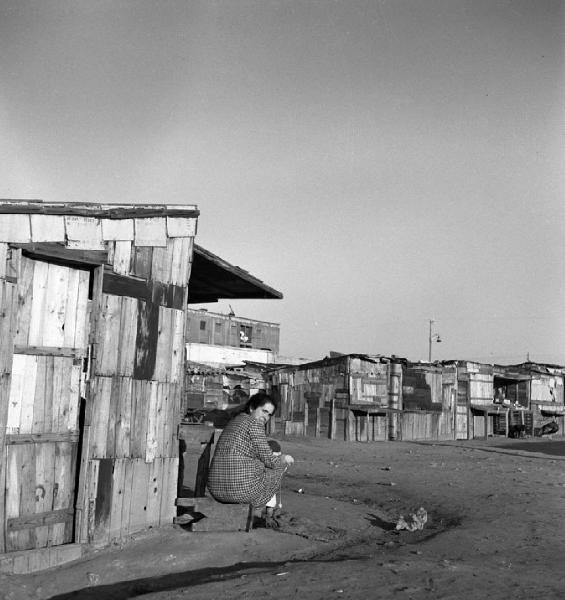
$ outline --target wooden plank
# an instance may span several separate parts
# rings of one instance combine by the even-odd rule
[[[68,410],[66,422],[66,430],[79,432],[79,413],[81,398],[81,390],[80,390],[82,370],[82,365],[80,361],[73,361],[71,364],[71,368],[70,377]]]
[[[20,421],[23,398],[25,378],[25,371],[28,361],[27,357],[14,356],[12,367],[11,384],[9,392],[9,399],[7,407],[6,433],[19,433]]]
[[[148,414],[146,440],[145,447],[145,461],[148,463],[152,462],[157,454],[159,443],[159,439],[161,431],[160,427],[162,416],[159,410],[158,404],[159,396],[159,387],[158,382],[154,381],[147,382],[148,388]]]
[[[34,269],[32,289],[32,301],[30,317],[28,341],[29,345],[40,346],[45,345],[43,339],[43,332],[44,320],[46,316],[45,307],[47,302],[46,293],[48,281],[49,266],[47,262],[36,261]]]
[[[88,343],[88,334],[90,330],[90,304],[89,300],[90,278],[90,271],[79,270],[79,285],[78,292],[75,315],[76,320],[74,330],[75,330],[74,347],[78,349],[83,349],[87,347]]]
[[[131,242],[134,238],[134,228],[133,219],[101,219],[102,233],[103,240],[108,241],[127,241]]]
[[[127,536],[130,532],[130,523],[131,503],[134,472],[134,461],[128,457],[123,463],[124,476],[123,487],[122,512],[121,517],[121,528],[122,536]]]
[[[126,458],[130,456],[131,423],[132,409],[131,405],[132,401],[132,381],[130,377],[120,377],[113,381],[113,388],[112,393],[116,395],[116,406],[115,443],[115,454],[116,458]]]
[[[152,256],[153,249],[151,246],[141,247],[135,245],[132,249],[132,257],[131,274],[142,278],[146,280],[149,280],[151,276]]]
[[[43,329],[42,341],[40,345],[60,347],[66,346],[65,341],[65,319],[67,294],[71,269],[53,264],[48,264],[48,271],[47,286],[45,294],[45,299]]]
[[[184,374],[185,340],[184,332],[185,328],[185,320],[186,314],[184,311],[174,310],[172,313],[172,318],[171,323],[172,327],[171,338],[172,338],[171,349],[170,369],[169,380],[176,383],[182,381]]]
[[[161,506],[160,525],[164,526],[172,523],[176,512],[175,507],[175,499],[177,495],[178,469],[179,458],[165,458],[163,462],[163,476],[162,491]]]
[[[21,389],[22,395],[20,400],[21,404],[20,420],[18,429],[19,433],[31,433],[33,427],[36,384],[38,361],[37,357],[33,356],[28,356],[24,357],[18,356],[13,359],[19,363],[23,362],[24,372],[19,375],[17,379],[22,378],[21,384]]]
[[[59,215],[31,215],[31,242],[65,242],[65,226],[64,217]]]
[[[171,450],[168,455],[174,457],[178,457],[178,444],[176,438],[176,429],[184,414],[183,405],[183,386],[181,382],[173,386],[172,403],[169,408],[169,414],[168,418],[171,424],[171,435],[169,439],[172,444]]]
[[[159,247],[166,246],[167,237],[166,226],[166,222],[165,218],[159,217],[154,217],[150,218],[137,218],[134,220],[135,238],[135,246],[144,246]]]
[[[171,268],[173,248],[172,240],[166,240],[166,247],[154,247],[152,255],[151,278],[154,281],[158,281],[164,283],[169,283],[171,280]]]
[[[146,527],[146,511],[147,493],[149,465],[142,459],[134,459],[133,463],[133,476],[130,509],[130,516],[129,529],[130,533],[141,531]]]
[[[55,443],[55,479],[53,499],[53,510],[59,510],[73,508],[74,492],[77,445],[65,442]],[[67,522],[50,525],[49,532],[50,541],[52,545],[57,545],[72,542],[72,519]]]
[[[4,200],[0,205],[0,214],[41,214],[86,216],[110,219],[118,219],[150,217],[161,216],[198,217],[199,211],[196,205],[177,205],[155,204],[150,205],[126,204],[102,204],[73,202],[69,203],[49,203],[38,200]]]
[[[167,217],[167,234],[169,238],[182,238],[195,237],[197,228],[197,218],[191,218]]]
[[[75,512],[75,542],[83,543],[88,541],[88,476],[89,472],[88,467],[88,456],[90,441],[90,426],[82,426],[82,443],[80,447],[77,445],[77,482]],[[78,454],[80,449],[80,456]]]
[[[149,389],[147,381],[134,379],[132,383],[132,403],[131,422],[130,453],[132,457],[145,459],[146,443],[148,421]]]
[[[158,319],[157,344],[155,364],[155,369],[153,373],[153,378],[160,381],[169,381],[171,372],[172,346],[172,310],[162,307],[158,307]]]
[[[151,380],[154,375],[156,360],[157,343],[159,330],[159,306],[153,303],[138,301],[138,313],[135,362],[133,378]]]
[[[109,544],[109,531],[112,495],[113,475],[113,459],[105,458],[98,461],[98,471],[96,491],[95,495],[94,514],[91,539],[97,545],[105,546]]]
[[[164,458],[158,457],[149,466],[146,506],[146,527],[158,527],[160,522],[160,509],[162,490],[163,466]]]
[[[18,457],[19,481],[19,515],[20,517],[34,513],[35,509],[35,490],[36,486],[35,453],[33,445],[25,445],[17,447]],[[17,540],[17,548],[22,550],[34,548],[36,541],[35,531],[22,530],[14,533]]]
[[[118,358],[118,350],[119,346],[117,336],[120,330],[120,324],[122,305],[122,297],[104,294],[103,299],[102,311],[99,317],[96,355],[97,357],[95,368],[96,375],[111,376],[117,374]]]
[[[55,390],[55,357],[51,356],[47,356],[42,359],[45,361],[44,379],[43,400],[43,424],[41,427],[41,431],[46,432],[52,432],[53,416],[53,408],[54,406],[53,397]]]
[[[5,436],[5,442],[7,445],[28,444],[50,444],[56,442],[76,443],[79,439],[79,433],[76,431],[70,431],[66,432],[60,432],[54,433],[50,432],[46,433],[9,434]]]
[[[0,217],[0,242],[23,243],[31,242],[31,234],[30,219],[28,215],[20,214],[2,214]]]
[[[50,431],[57,432],[65,430],[64,426],[65,420],[65,413],[68,409],[68,385],[69,377],[68,372],[69,358],[53,357],[53,382],[51,399],[52,403],[51,426]]]
[[[112,493],[112,498],[109,525],[109,532],[110,542],[122,539],[123,531],[123,508],[124,492],[126,481],[126,463],[130,462],[129,459],[118,459],[114,461]]]
[[[116,241],[114,244],[114,254],[112,263],[114,271],[119,274],[128,275],[130,272],[132,249],[132,245],[130,241]]]
[[[46,513],[52,511],[53,505],[53,498],[55,443],[50,443],[35,447],[36,474],[35,491],[35,497],[36,501],[35,510],[36,513]],[[49,545],[49,529],[48,524],[38,527],[35,531],[37,549]]]
[[[102,236],[102,231],[100,219],[91,217],[71,216],[64,216],[67,241],[67,248],[72,249],[105,250],[105,248]]]
[[[17,321],[17,327],[15,339],[15,344],[27,345],[28,341],[33,295],[33,287],[35,262],[28,258],[22,257],[20,273],[18,280],[18,298]]]
[[[170,442],[171,434],[171,430],[176,427],[171,414],[171,406],[174,401],[174,384],[160,382],[158,386],[158,408],[161,412],[160,429],[158,436],[158,451],[157,455],[161,457],[169,457],[171,452]]]
[[[13,447],[7,449],[7,473],[6,480],[10,482],[5,491],[5,519],[16,518],[20,516],[20,508],[19,501],[21,486],[20,480],[19,457],[17,448]],[[19,549],[17,545],[18,539],[17,534],[12,532],[6,535],[5,544],[7,552],[13,551]]]
[[[124,297],[122,299],[119,330],[118,351],[118,361],[117,370],[120,375],[131,377],[133,374],[135,358],[137,331],[137,316],[138,304],[136,300],[132,298]]]
[[[96,376],[92,384],[92,392],[90,402],[94,408],[94,410],[91,416],[92,421],[88,423],[91,427],[90,453],[89,458],[106,458],[106,453],[108,429],[108,423],[111,398],[112,378],[108,377]]]
[[[188,285],[190,279],[191,271],[193,263],[194,256],[193,251],[194,253],[194,242],[193,238],[189,238],[188,242],[187,259],[185,268],[183,272],[183,279],[185,283],[182,285]]]
[[[73,269],[68,269],[68,276],[65,303],[65,311],[63,323],[63,343],[60,345],[67,347],[75,347],[75,339],[77,320],[77,308],[78,304],[80,279],[79,277],[80,271]]]
[[[74,513],[73,509],[60,509],[60,510],[38,513],[31,515],[27,515],[17,518],[9,519],[6,524],[8,531],[18,531],[26,529],[34,529],[56,524],[65,523],[73,519]]]
[[[31,434],[40,434],[44,431],[45,425],[45,420],[44,416],[46,395],[48,391],[45,386],[47,366],[48,361],[47,357],[41,356],[36,356],[37,368],[35,380],[35,389],[33,394],[34,398],[33,415],[31,430]]]
[[[186,250],[186,246],[183,242],[187,241],[186,238],[179,237],[177,238],[170,238],[168,241],[168,245],[171,249],[170,259],[170,266],[169,279],[170,283],[182,286],[186,284],[183,279],[184,272],[183,267],[186,265],[187,257],[183,255]]]
[[[65,357],[73,359],[80,359],[86,356],[84,347],[79,349],[72,347],[29,346],[15,345],[14,348],[14,354],[40,356],[44,357],[48,356],[53,357]]]
[[[8,253],[8,244],[4,242],[0,242],[0,278],[5,278],[6,276],[7,268],[6,270],[7,265]]]
[[[106,434],[106,441],[105,456],[108,457],[116,458],[116,430],[117,414],[119,410],[119,397],[118,378],[114,376],[111,381],[110,397],[106,422],[107,433]]]
[[[100,464],[100,460],[89,460],[87,463],[87,475],[85,479],[85,484],[86,516],[83,520],[81,531],[81,540],[90,543],[95,539],[96,531],[96,517],[97,499]],[[85,430],[90,430],[90,428],[85,428]]]

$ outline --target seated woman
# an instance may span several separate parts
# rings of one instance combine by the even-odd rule
[[[250,397],[244,412],[236,416],[227,424],[218,440],[210,468],[208,479],[208,488],[211,494],[216,500],[226,503],[251,503],[259,515],[268,502],[280,488],[283,472],[295,461],[291,455],[274,455],[267,441],[265,427],[276,409],[275,401],[262,391]]]

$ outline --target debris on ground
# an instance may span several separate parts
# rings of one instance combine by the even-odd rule
[[[427,521],[427,511],[421,506],[415,513],[410,516],[408,522],[401,514],[398,520],[396,526],[396,530],[401,530],[405,529],[411,532],[419,530],[422,530],[424,526]]]

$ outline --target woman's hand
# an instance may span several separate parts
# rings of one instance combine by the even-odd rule
[[[287,465],[288,466],[292,465],[294,462],[294,458],[290,455],[282,455],[281,459],[282,459],[283,464]]]

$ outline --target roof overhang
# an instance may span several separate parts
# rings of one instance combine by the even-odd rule
[[[194,243],[193,261],[188,291],[188,304],[215,302],[221,299],[283,299],[282,293],[267,285],[240,267],[232,265],[218,256]]]
[[[281,299],[283,294],[267,285],[240,267],[234,266],[200,246],[194,244],[193,263],[188,288],[188,304],[215,302],[221,299]],[[25,255],[38,259],[73,265],[84,268],[107,265],[108,258],[106,250],[86,250],[70,249],[59,243],[44,243],[12,244],[12,246],[22,249]]]

